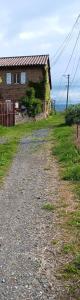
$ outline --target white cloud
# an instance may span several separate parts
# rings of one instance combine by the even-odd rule
[[[19,38],[22,40],[29,40],[35,38],[36,36],[35,32],[22,32],[19,34]]]
[[[53,16],[49,17],[47,17],[41,18],[41,17],[37,19],[31,20],[33,21],[29,23],[29,21],[26,25],[26,22],[23,27],[24,27],[22,31],[19,34],[19,38],[22,40],[29,40],[38,38],[43,37],[47,37],[52,35],[52,36],[56,34],[56,33],[60,35],[63,35],[69,31],[68,25],[66,28],[66,26],[64,27],[60,24],[60,20],[58,16],[55,17]],[[23,30],[25,29],[24,28],[26,29],[27,26],[27,30]]]

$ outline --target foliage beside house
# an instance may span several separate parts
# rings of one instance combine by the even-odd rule
[[[32,87],[31,87],[27,89],[26,92],[25,96],[22,98],[21,97],[20,104],[21,109],[23,106],[23,111],[26,107],[26,112],[29,117],[31,117],[35,118],[36,115],[41,113],[42,111],[42,104],[41,100],[36,98],[35,95],[35,89]]]

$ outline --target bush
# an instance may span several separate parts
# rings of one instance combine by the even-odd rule
[[[80,104],[76,104],[78,105],[73,105],[69,106],[69,107],[66,112],[65,115],[65,121],[67,125],[72,125],[78,122],[80,122]]]
[[[35,97],[35,91],[33,87],[27,89],[25,97],[22,98],[20,102],[20,106],[23,105],[24,105],[27,110],[27,113],[29,117],[34,117],[38,114],[42,112],[42,104],[41,100],[40,100],[36,98]]]

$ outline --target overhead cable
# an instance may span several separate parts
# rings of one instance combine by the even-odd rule
[[[74,47],[72,51],[72,53],[69,60],[68,64],[64,73],[64,75],[67,71],[71,61],[74,53],[79,40],[80,36],[80,31],[79,31],[76,41]]]
[[[71,82],[71,87],[75,79],[77,72],[80,62],[80,55],[78,61],[76,68],[73,78]]]
[[[54,56],[53,60],[54,58],[54,60],[52,64],[54,64],[55,65],[59,59],[65,49],[68,45],[67,43],[69,42],[72,36],[74,30],[76,26],[77,25],[80,18],[80,14],[79,14],[76,20],[76,21],[73,26],[72,29],[65,39],[64,41],[59,48]]]

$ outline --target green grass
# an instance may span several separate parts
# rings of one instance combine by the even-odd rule
[[[70,243],[65,243],[62,250],[64,252],[62,253],[69,254],[70,252],[75,253],[75,248],[74,244]]]
[[[42,209],[44,209],[50,211],[54,211],[55,207],[52,203],[45,203],[44,205],[43,203]]]
[[[76,181],[80,181],[80,164],[79,166],[76,162],[76,165],[74,165],[67,167],[66,171],[64,172],[63,179],[66,180]]]
[[[73,256],[73,257],[72,261],[66,264],[62,267],[61,268],[63,275],[64,280],[69,280],[69,287],[74,286],[73,281],[76,282],[76,286],[77,286],[80,276],[80,251],[79,253],[80,247],[80,237],[79,233],[80,227],[80,151],[77,147],[75,143],[75,128],[73,127],[65,126],[65,123],[61,124],[61,121],[60,124],[59,124],[54,127],[53,134],[53,144],[52,153],[57,159],[59,163],[60,169],[60,173],[61,179],[70,181],[71,188],[75,193],[72,207],[73,211],[72,212],[68,210],[66,212],[66,208],[59,211],[58,212],[58,216],[60,220],[61,228],[66,231],[65,232],[65,236],[66,236],[66,232],[69,236],[69,242],[66,241],[61,251],[62,256],[63,255],[67,254],[67,257]],[[78,286],[76,289],[76,294],[78,294],[79,290]],[[72,244],[70,241],[70,236],[71,238]],[[73,205],[76,204],[77,202],[77,205]],[[74,299],[78,299],[78,296],[77,298]]]
[[[70,263],[66,264],[63,271],[63,275],[65,279],[68,279],[72,277],[76,278],[77,276],[79,279],[80,275],[80,254],[76,254],[78,255],[74,258],[76,259],[73,259]]]
[[[0,181],[1,183],[3,179],[5,174],[6,174],[7,169],[8,170],[10,163],[11,162],[14,155],[17,149],[17,143],[15,141],[11,141],[11,142],[1,145],[0,146]]]
[[[80,182],[79,184],[80,178],[80,150],[78,149],[77,148],[74,141],[74,127],[65,126],[65,124],[64,123],[62,127],[61,123],[60,126],[56,126],[54,129],[54,134],[55,140],[54,138],[55,145],[53,148],[52,153],[57,157],[59,162],[61,166],[61,169],[62,179],[71,181],[75,184],[77,184],[77,186],[76,193],[77,191],[79,198],[80,196]],[[74,186],[75,188],[75,185]]]
[[[70,219],[67,223],[68,225],[72,227],[77,227],[75,228],[80,229],[80,210],[75,210],[75,211],[71,213],[69,217]]]

